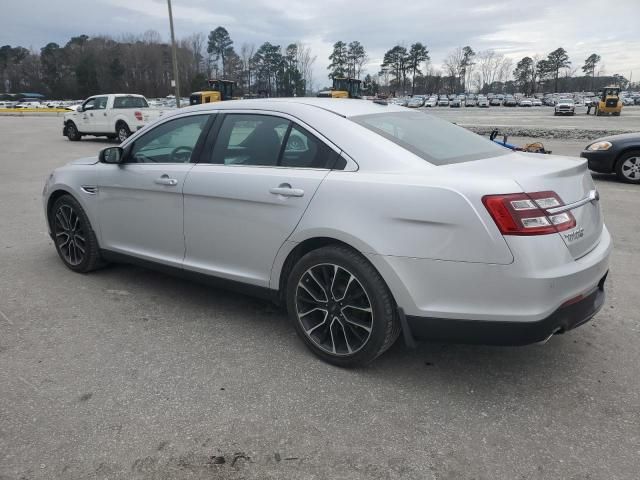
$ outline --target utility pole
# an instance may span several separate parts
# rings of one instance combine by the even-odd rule
[[[167,0],[169,16],[172,47],[172,54],[173,72],[175,89],[176,107],[180,109],[180,93],[179,76],[177,58],[177,49],[175,39],[173,20],[172,11],[171,0]]]

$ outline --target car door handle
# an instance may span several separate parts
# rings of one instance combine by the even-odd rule
[[[164,175],[159,178],[158,178],[153,181],[157,184],[169,186],[176,186],[178,182],[177,179],[170,178],[166,175]]]
[[[290,187],[292,186],[288,184],[282,184],[278,187],[274,187],[269,190],[270,193],[276,195],[281,195],[287,197],[302,197],[304,194],[304,190]]]

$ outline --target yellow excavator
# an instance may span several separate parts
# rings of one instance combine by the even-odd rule
[[[233,91],[235,82],[228,80],[212,79],[208,81],[208,88],[202,91],[194,92],[190,95],[190,105],[194,105],[230,100],[233,98]]]
[[[361,98],[361,80],[353,78],[347,78],[337,77],[333,79],[333,87],[329,90],[322,91],[318,93],[317,97],[340,98]]]
[[[614,116],[620,116],[623,104],[619,97],[620,89],[619,87],[612,86],[608,87],[605,87],[600,93],[595,106],[595,115],[598,116],[606,114],[611,114]]]

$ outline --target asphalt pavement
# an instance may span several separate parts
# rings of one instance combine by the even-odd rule
[[[627,480],[639,478],[640,466],[640,316],[637,306],[640,265],[638,244],[640,187],[622,184],[608,176],[596,176],[605,218],[615,241],[605,307],[592,322],[541,345],[507,348],[424,343],[411,351],[400,342],[368,368],[346,371],[323,363],[308,353],[281,311],[264,302],[135,267],[117,265],[83,276],[63,267],[47,234],[41,204],[41,189],[50,170],[73,159],[92,154],[113,143],[92,138],[73,143],[62,137],[60,117],[0,117],[0,396],[0,479],[456,479],[580,479]]]

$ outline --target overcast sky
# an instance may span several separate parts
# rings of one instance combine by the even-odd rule
[[[258,45],[266,41],[284,46],[297,41],[308,43],[316,56],[315,85],[326,83],[327,57],[334,42],[358,40],[364,45],[370,58],[368,72],[377,73],[384,51],[399,43],[407,45],[419,41],[427,45],[434,66],[438,69],[449,51],[459,46],[470,45],[475,51],[494,49],[518,60],[526,55],[545,54],[561,46],[567,50],[574,67],[581,67],[586,57],[593,52],[600,54],[605,74],[619,73],[628,78],[633,70],[633,81],[640,81],[640,0],[617,0],[613,2],[582,0],[520,0],[502,1],[480,0],[407,0],[403,1],[317,0],[172,0],[177,37],[197,32],[208,32],[219,25],[227,27],[237,49],[246,42]],[[116,37],[124,33],[142,33],[147,30],[156,30],[165,38],[169,38],[166,0],[3,0],[0,8],[3,20],[0,30],[0,44],[20,45],[39,49],[51,40],[64,46],[70,37],[84,33],[90,36],[106,34]]]

